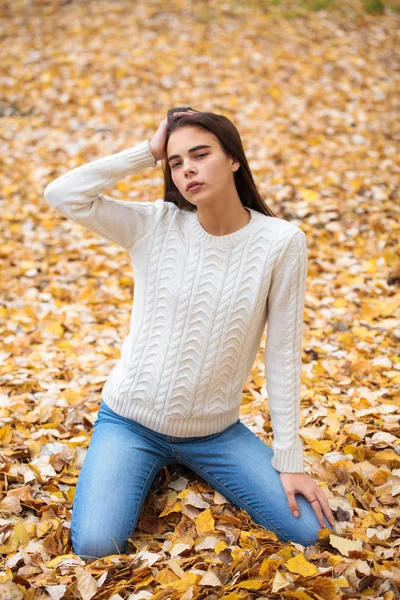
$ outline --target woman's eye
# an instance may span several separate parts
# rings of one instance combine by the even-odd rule
[[[195,159],[196,158],[207,156],[207,153],[201,153],[203,154],[196,155]],[[173,163],[175,164],[171,165],[171,168],[175,168],[174,167],[179,165],[181,163]]]

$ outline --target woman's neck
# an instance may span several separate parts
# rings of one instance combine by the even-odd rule
[[[239,200],[239,205],[235,204],[234,208],[227,209],[224,205],[223,209],[217,212],[214,206],[212,210],[202,207],[197,209],[198,217],[199,222],[205,231],[211,235],[218,236],[228,235],[246,226],[251,221],[251,215],[248,209],[247,210]]]

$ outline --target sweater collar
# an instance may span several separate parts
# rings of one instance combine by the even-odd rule
[[[256,231],[256,223],[258,219],[259,212],[248,207],[244,207],[250,212],[251,218],[249,222],[244,226],[236,231],[226,235],[220,236],[211,235],[203,228],[199,221],[197,210],[189,212],[189,218],[192,229],[198,240],[204,245],[210,247],[225,248],[234,246],[246,238],[252,233]]]

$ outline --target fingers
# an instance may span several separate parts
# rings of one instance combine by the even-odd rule
[[[327,519],[330,523],[332,527],[335,527],[335,522],[333,513],[331,509],[327,498],[324,492],[318,486],[317,491],[321,499],[320,503],[321,503],[324,512]],[[317,504],[316,502],[312,504]]]
[[[174,113],[173,114],[174,117],[181,115],[184,115],[188,113],[193,113],[194,111],[189,110],[187,111],[182,111]]]
[[[319,521],[321,528],[325,528],[324,513],[333,530],[335,526],[334,516],[329,505],[328,498],[318,484],[307,475],[302,473],[300,474],[281,473],[281,481],[288,500],[291,512],[296,518],[300,514],[298,505],[295,497],[295,493],[300,493],[308,499]]]
[[[199,111],[187,110],[189,111],[181,111],[173,113],[172,112],[172,117],[175,118],[176,116],[185,115],[188,113],[192,113],[197,112]],[[162,122],[165,126],[167,125],[168,121],[168,117],[165,117]]]
[[[329,505],[328,499],[322,490],[318,486],[314,492],[306,496],[314,510],[320,523],[322,528],[324,528],[325,524],[323,516],[323,511],[327,519],[333,528],[334,526],[334,517]],[[315,500],[312,502],[310,501]]]
[[[309,501],[317,517],[322,528],[326,527],[323,516],[323,512],[333,529],[335,527],[334,516],[330,508],[328,500],[323,491],[318,487],[306,493],[302,492],[303,494]],[[300,515],[295,495],[295,490],[286,490],[286,494],[288,499],[290,509],[296,518]]]
[[[300,513],[299,512],[298,506],[295,498],[295,494],[294,491],[290,490],[286,490],[286,494],[289,504],[290,509],[295,517],[298,517]]]
[[[320,524],[323,529],[325,527],[325,523],[324,521],[319,498],[317,496],[317,501],[313,498],[311,498],[310,502],[313,509],[316,514]],[[311,500],[315,500],[312,503]]]

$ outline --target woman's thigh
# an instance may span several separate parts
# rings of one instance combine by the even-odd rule
[[[300,517],[294,517],[289,507],[288,500],[281,482],[279,472],[274,469],[271,463],[273,450],[240,421],[234,424],[219,435],[205,443],[199,441],[187,443],[181,442],[175,444],[183,463],[209,483],[235,505],[245,510],[255,521],[274,533],[283,541],[292,541],[306,546],[318,542],[318,530],[321,526],[310,502],[301,494],[295,494],[300,511]],[[324,515],[326,527],[331,527]]]
[[[98,558],[112,554],[124,553],[128,539],[134,532],[140,512],[154,477],[161,468],[171,462],[154,443],[134,427],[125,425],[127,420],[106,417],[103,421],[99,413],[82,467],[78,478],[72,511],[71,536],[73,551],[83,559]]]

